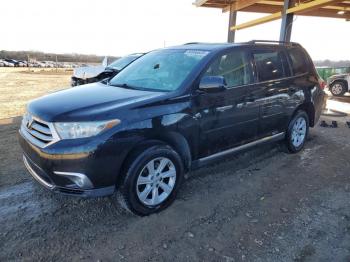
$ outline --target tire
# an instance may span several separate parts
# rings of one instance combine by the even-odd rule
[[[306,112],[301,110],[296,112],[289,124],[288,127],[286,134],[286,146],[289,153],[296,153],[302,150],[305,144],[309,131],[309,118]]]
[[[347,91],[347,89],[344,82],[340,81],[335,81],[330,87],[330,92],[331,92],[333,96],[343,96]]]
[[[183,163],[179,155],[170,147],[166,145],[157,145],[140,152],[136,152],[128,161],[127,167],[124,173],[124,177],[119,188],[117,198],[122,207],[137,215],[146,216],[160,211],[168,207],[175,200],[177,192],[183,180],[184,174],[184,170]],[[149,171],[153,168],[154,172]]]

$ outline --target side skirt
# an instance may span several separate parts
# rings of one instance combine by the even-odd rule
[[[229,155],[243,151],[251,148],[257,145],[258,145],[271,142],[275,142],[284,139],[285,135],[285,131],[277,134],[265,137],[255,141],[236,147],[220,152],[193,161],[191,165],[191,170],[199,168],[212,163],[220,159]]]

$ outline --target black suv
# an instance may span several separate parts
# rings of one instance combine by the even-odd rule
[[[239,44],[216,44],[194,43],[152,51],[136,60],[108,82],[84,85],[50,94],[29,103],[20,130],[19,140],[24,152],[24,162],[31,175],[45,187],[57,192],[85,196],[99,196],[111,194],[117,190],[117,198],[126,208],[139,215],[147,215],[163,209],[172,203],[183,179],[184,173],[227,155],[269,141],[285,140],[288,150],[294,154],[303,148],[310,127],[314,126],[318,120],[324,103],[325,95],[322,89],[323,85],[308,54],[299,44],[253,41]]]

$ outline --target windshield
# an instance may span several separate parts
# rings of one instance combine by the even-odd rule
[[[137,89],[149,90],[170,91],[177,90],[186,78],[194,68],[209,52],[200,50],[174,50],[165,49],[161,50],[150,52],[134,62],[113,78],[109,83],[116,86],[129,87]]]
[[[113,62],[109,65],[108,64],[108,68],[112,68],[117,70],[119,71],[121,70],[129,64],[141,56],[140,54],[135,54],[131,55],[120,58]]]

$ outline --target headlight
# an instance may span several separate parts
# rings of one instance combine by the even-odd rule
[[[54,123],[55,128],[61,139],[67,139],[84,138],[94,136],[119,124],[120,120],[116,119],[114,120],[103,121],[85,122],[58,122]]]

